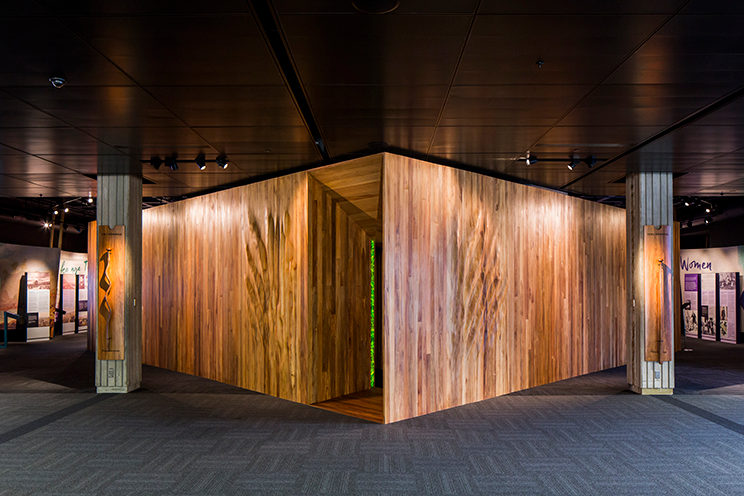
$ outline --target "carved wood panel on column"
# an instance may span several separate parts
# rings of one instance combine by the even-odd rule
[[[141,246],[142,206],[142,177],[128,174],[98,174],[97,225],[110,227],[121,225],[126,229],[124,310],[124,360],[116,360],[96,359],[96,384],[98,392],[125,392],[139,388],[141,381],[142,347],[141,292],[142,251]]]
[[[644,242],[643,230],[645,225],[671,225],[673,221],[672,190],[672,174],[667,172],[638,172],[628,174],[626,181],[627,241],[628,265],[626,273],[628,292],[626,305],[628,317],[627,348],[627,380],[633,390],[640,393],[670,393],[674,387],[674,354],[670,355],[670,360],[662,363],[646,360],[645,296],[644,265]],[[676,329],[678,324],[673,323],[671,328]]]
[[[619,365],[624,361],[625,301],[625,218],[623,210],[513,183],[393,155],[385,155],[383,177],[383,238],[385,366],[384,383],[385,422],[395,421]]]

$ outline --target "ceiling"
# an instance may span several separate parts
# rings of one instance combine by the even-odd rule
[[[389,148],[435,161],[463,165],[585,195],[624,195],[621,178],[630,170],[670,170],[676,172],[675,195],[744,195],[744,98],[744,2],[707,0],[466,0],[401,0],[398,10],[384,15],[361,14],[349,0],[157,0],[43,0],[11,3],[0,10],[0,197],[70,197],[96,195],[96,175],[123,170],[145,175],[145,197],[192,195],[266,176],[332,162]],[[149,166],[150,156],[174,156],[180,160],[178,171]],[[595,158],[598,165],[567,170],[566,163],[571,156]],[[201,152],[212,162],[201,172],[192,160]],[[226,154],[231,165],[223,171],[213,163],[218,154]],[[67,85],[57,90],[48,82],[51,76],[64,76]],[[522,159],[528,152],[539,161],[528,167]]]

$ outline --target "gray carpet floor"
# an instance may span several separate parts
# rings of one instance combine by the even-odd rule
[[[93,355],[85,350],[85,335],[60,337],[46,343],[14,344],[0,352],[0,495],[55,495],[390,494],[542,494],[575,495],[744,494],[744,347],[688,340],[694,352],[677,354],[677,389],[673,398],[643,397],[628,392],[623,367],[572,379],[386,426],[375,424],[175,372],[144,366],[142,390],[126,395],[96,395],[92,387]]]

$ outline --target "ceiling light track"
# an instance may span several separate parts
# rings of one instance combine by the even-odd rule
[[[268,1],[264,0],[249,0],[249,4],[259,27],[270,49],[281,74],[284,79],[293,99],[321,157],[327,162],[331,160],[331,156],[314,115],[313,111],[298,72],[293,61],[276,17]]]

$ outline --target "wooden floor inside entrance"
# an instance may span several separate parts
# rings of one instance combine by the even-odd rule
[[[313,404],[312,406],[338,413],[378,423],[384,423],[383,412],[383,392],[382,388],[373,388],[367,390],[335,398],[325,401]]]

